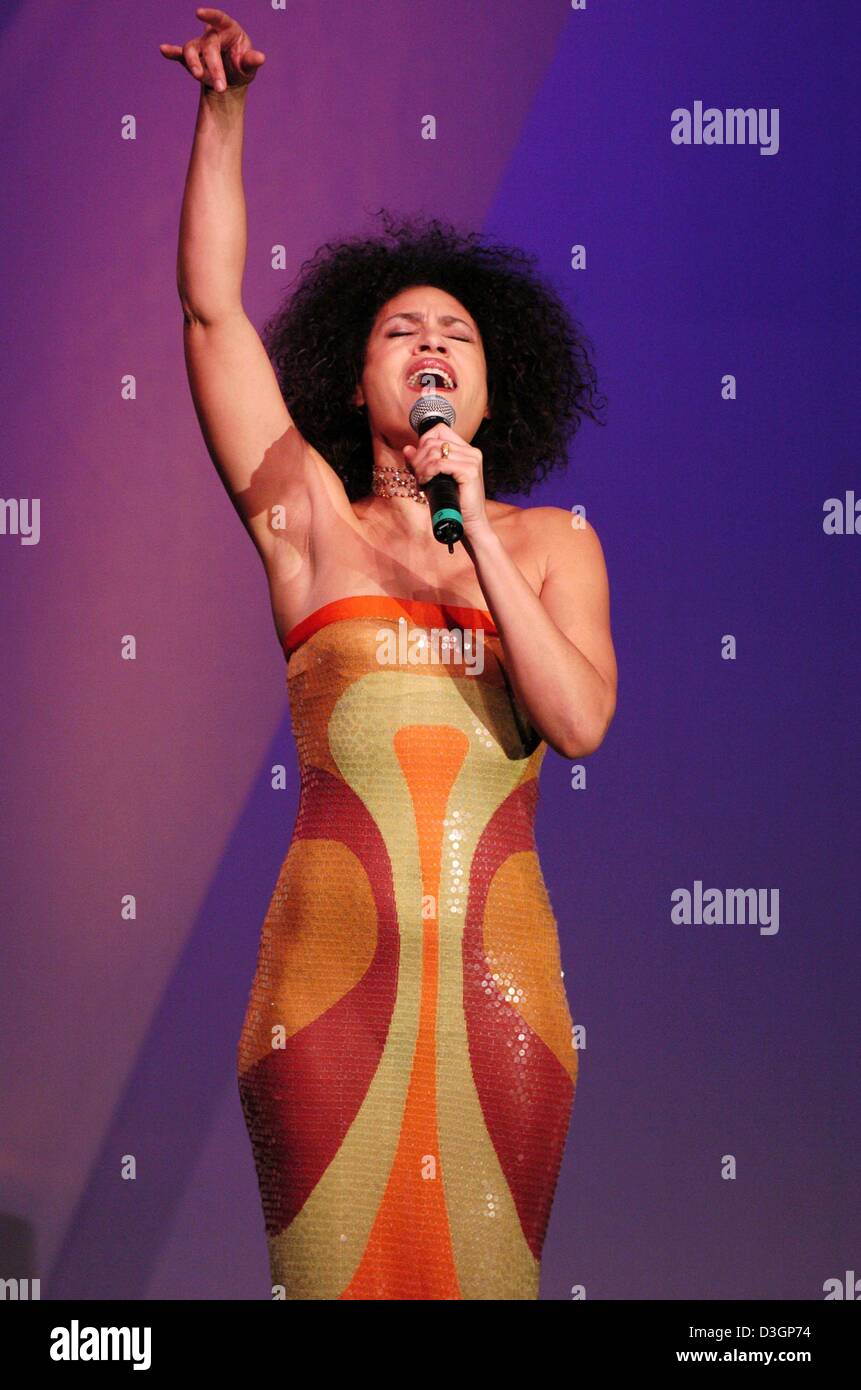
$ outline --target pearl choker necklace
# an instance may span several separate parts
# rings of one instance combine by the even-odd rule
[[[375,496],[385,497],[406,496],[427,506],[427,497],[418,487],[415,476],[411,471],[389,466],[374,467],[372,481],[372,490]]]

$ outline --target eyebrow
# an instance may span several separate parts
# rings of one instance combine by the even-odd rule
[[[380,326],[381,328],[394,319],[401,318],[416,322],[420,322],[425,318],[423,314],[413,311],[407,311],[390,315]],[[451,315],[440,316],[440,322],[447,326],[456,323],[461,323],[471,331],[475,331],[474,327],[461,318]]]

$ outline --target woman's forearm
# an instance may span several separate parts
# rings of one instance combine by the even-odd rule
[[[185,186],[180,223],[177,263],[177,286],[185,317],[209,324],[241,307],[241,289],[247,249],[246,207],[242,179],[242,152],[247,86],[241,86],[219,93],[201,86],[196,126]]]
[[[605,679],[577,647],[559,629],[494,532],[488,529],[468,541],[469,551],[505,651],[506,670],[518,700],[536,730],[553,749],[568,759],[592,753],[601,743],[612,716],[612,694]]]

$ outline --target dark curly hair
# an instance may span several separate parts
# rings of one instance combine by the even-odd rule
[[[297,287],[265,325],[261,335],[288,408],[299,431],[338,472],[352,501],[371,492],[373,459],[367,415],[351,401],[363,372],[367,341],[378,311],[395,295],[410,286],[428,285],[448,292],[467,308],[479,327],[485,352],[491,419],[483,419],[471,443],[483,452],[485,495],[526,494],[554,468],[567,466],[566,445],[586,414],[598,423],[605,401],[597,392],[590,344],[556,292],[534,274],[535,256],[511,247],[483,244],[480,232],[465,234],[439,221],[398,220],[385,209],[379,209],[386,235],[324,244],[299,270]]]

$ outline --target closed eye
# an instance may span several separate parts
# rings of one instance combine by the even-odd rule
[[[393,331],[388,334],[387,337],[402,336],[409,336],[408,331]],[[450,335],[454,340],[458,341],[471,342],[471,339],[454,335]]]

